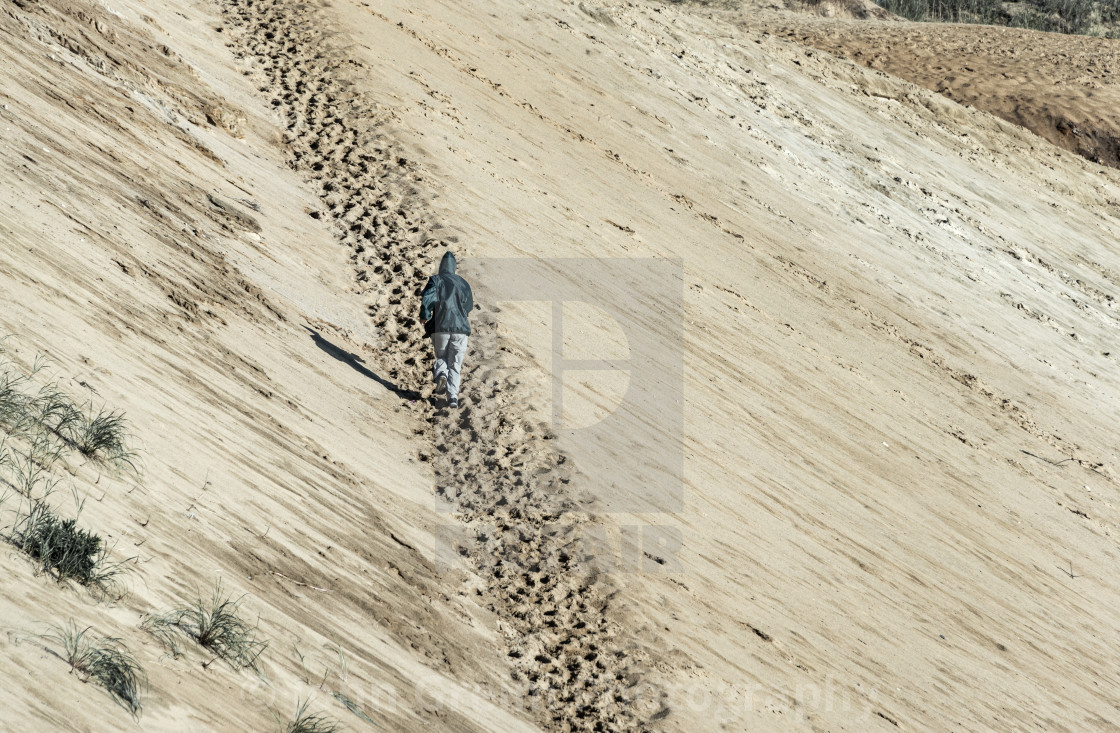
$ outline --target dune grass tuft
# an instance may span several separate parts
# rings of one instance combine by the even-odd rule
[[[88,410],[72,435],[73,441],[79,452],[88,457],[97,459],[110,464],[135,470],[135,453],[127,448],[128,435],[124,413],[100,409],[95,413],[91,402]]]
[[[69,395],[62,391],[57,384],[51,383],[41,387],[30,403],[31,411],[35,421],[41,427],[43,432],[48,432],[70,442],[71,436],[79,431],[84,420],[84,415]]]
[[[53,477],[46,465],[50,458],[51,452],[42,453],[36,443],[32,445],[27,455],[16,452],[10,453],[5,463],[11,467],[6,482],[20,494],[32,500],[37,493],[39,499],[44,499],[52,493],[59,482],[58,478]]]
[[[111,563],[108,558],[108,550],[101,537],[87,530],[79,528],[75,519],[61,519],[42,498],[29,501],[28,513],[19,515],[12,529],[10,541],[39,564],[42,569],[53,574],[60,580],[72,579],[85,586],[108,589],[116,578],[127,570],[124,562]]]
[[[180,653],[176,632],[181,632],[193,639],[197,644],[223,659],[236,669],[256,669],[259,657],[268,646],[268,642],[256,639],[256,625],[251,626],[241,618],[238,612],[241,598],[234,599],[231,595],[223,595],[220,580],[209,603],[200,597],[193,606],[173,610],[166,614],[151,616],[141,626],[158,639],[177,657]]]
[[[5,355],[4,345],[10,335],[0,336],[0,427],[4,428],[11,434],[21,434],[26,430],[28,417],[32,400],[24,391],[34,375],[45,364],[37,358],[31,374],[22,374]]]
[[[877,4],[891,12],[914,21],[966,23],[978,23],[1025,28],[1057,33],[1099,35],[1112,38],[1120,37],[1120,0],[1022,0],[1018,2],[1003,0],[876,0]]]
[[[62,480],[55,464],[75,450],[100,462],[135,469],[134,455],[127,447],[127,435],[122,413],[94,409],[92,400],[84,410],[63,390],[58,381],[43,383],[36,376],[46,368],[47,360],[39,355],[29,369],[21,367],[9,358],[5,349],[8,337],[0,334],[0,495],[5,499],[18,494],[19,500],[12,522],[0,537],[28,554],[44,570],[63,580],[72,580],[97,591],[108,592],[133,558],[116,564],[109,561],[109,549],[98,534],[77,526],[82,504],[75,489],[76,518],[64,520],[47,501]]]
[[[335,733],[340,730],[338,723],[318,713],[313,713],[308,710],[309,701],[297,701],[297,708],[295,716],[292,720],[286,722],[282,721],[277,717],[282,733]]]
[[[3,369],[0,373],[0,424],[11,433],[18,433],[21,426],[21,417],[27,413],[27,397],[21,392],[20,388],[26,380]]]
[[[76,450],[84,456],[105,465],[136,471],[136,453],[128,447],[130,438],[123,412],[95,407],[91,399],[83,409],[61,387],[57,381],[36,386],[35,375],[46,367],[46,360],[39,356],[27,374],[4,356],[3,342],[7,337],[0,337],[0,426],[7,434],[30,444],[29,456],[47,470],[68,451]]]
[[[78,528],[74,519],[60,519],[44,501],[32,501],[27,514],[19,519],[13,531],[13,538],[16,545],[40,563],[44,569],[57,573],[60,579],[72,578],[83,584],[89,584],[94,577],[95,569],[103,550],[101,538],[86,530]]]
[[[139,665],[119,639],[103,637],[95,638],[89,634],[91,626],[80,630],[71,619],[65,626],[56,628],[54,633],[43,637],[58,642],[63,650],[63,658],[85,682],[91,681],[106,689],[112,698],[134,716],[138,715],[142,706],[142,697],[147,688],[147,679]]]

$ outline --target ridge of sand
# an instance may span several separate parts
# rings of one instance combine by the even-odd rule
[[[794,13],[761,12],[740,14],[738,22],[755,29],[764,29],[797,42],[885,72],[941,94],[962,105],[975,107],[1030,130],[1044,139],[1100,165],[1120,167],[1120,127],[1113,110],[1120,108],[1120,40],[978,25],[904,22],[874,19],[825,21]]]

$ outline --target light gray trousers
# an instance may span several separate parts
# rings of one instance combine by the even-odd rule
[[[464,334],[454,334],[437,332],[431,336],[435,354],[435,361],[433,367],[433,380],[438,380],[441,375],[447,378],[447,395],[449,400],[456,400],[459,392],[461,375],[461,366],[468,347],[468,336]]]

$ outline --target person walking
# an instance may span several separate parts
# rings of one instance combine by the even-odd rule
[[[436,393],[446,391],[449,408],[457,408],[461,377],[461,369],[471,331],[468,318],[473,306],[473,295],[469,284],[456,273],[456,259],[449,250],[442,256],[438,273],[430,278],[421,294],[420,320],[425,329],[425,334],[431,337],[434,350],[433,380],[436,385]]]

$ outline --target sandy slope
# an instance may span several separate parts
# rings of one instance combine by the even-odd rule
[[[890,719],[911,727],[1002,727],[997,717],[1065,724],[1111,715],[1111,692],[1098,692],[1104,661],[1090,628],[1115,628],[1105,575],[1075,604],[1058,564],[1074,545],[1086,564],[1100,564],[1112,551],[1113,509],[1093,499],[1112,482],[1089,467],[1114,460],[1109,424],[1115,413],[1111,349],[1115,181],[1013,128],[922,91],[786,44],[664,9],[520,9],[494,2],[465,19],[449,5],[355,8],[345,19],[357,54],[381,71],[374,83],[443,181],[439,211],[477,254],[685,257],[687,442],[684,576],[624,579],[655,654],[686,655],[667,682],[679,725],[694,727],[693,715],[724,718],[732,730],[747,722],[865,729]],[[1085,464],[1054,469],[1021,451],[1054,458],[1072,453]],[[594,455],[575,459],[593,476]]]
[[[271,704],[289,710],[306,695],[355,731],[367,726],[328,694],[341,691],[382,729],[948,730],[1116,729],[1117,684],[1108,641],[1117,633],[1115,470],[1118,178],[1015,127],[915,86],[700,12],[632,4],[343,2],[320,11],[281,0],[208,6],[6,5],[0,41],[20,71],[2,77],[4,330],[17,334],[20,360],[44,350],[76,396],[88,389],[129,414],[145,458],[142,481],[105,477],[75,460],[69,482],[93,495],[81,517],[141,557],[128,596],[107,604],[46,580],[12,550],[3,564],[4,671],[3,726],[26,729],[264,730]],[[620,464],[608,443],[552,457],[545,309],[505,302],[478,257],[680,258],[683,265],[683,430],[663,426],[657,405],[636,405],[630,418],[683,442],[683,508],[611,515],[596,489]],[[409,393],[423,383],[413,295],[444,246],[456,247],[481,295],[464,410],[454,415]],[[138,626],[140,615],[209,591],[218,577],[239,593],[271,642],[261,679],[214,664],[200,652],[170,660]],[[26,634],[72,617],[125,640],[152,675],[152,693],[137,723]],[[628,561],[621,527],[664,525],[679,531],[684,547],[664,564]],[[598,574],[580,542],[590,526],[606,528],[625,572]],[[434,535],[466,527],[463,555],[447,570]],[[583,390],[585,418],[613,397],[602,385]],[[590,278],[568,291],[595,303],[604,289]],[[628,305],[654,321],[663,304],[642,296]]]

